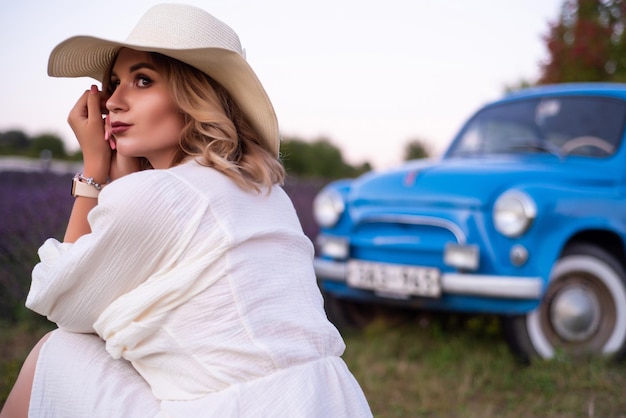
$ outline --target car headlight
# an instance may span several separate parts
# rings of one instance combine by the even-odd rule
[[[525,193],[518,190],[512,190],[506,192],[499,197],[495,203],[493,217],[496,230],[508,237],[513,238],[521,236],[529,228],[536,216],[537,212],[536,205],[532,198]]]
[[[316,221],[321,227],[329,228],[333,226],[337,223],[345,208],[344,202],[342,196],[338,191],[331,189],[325,190],[316,196],[313,203],[313,214]]]
[[[336,259],[346,259],[349,254],[349,245],[347,239],[343,238],[328,236],[323,234],[319,234],[316,241],[319,252],[319,254],[325,256],[330,257]]]

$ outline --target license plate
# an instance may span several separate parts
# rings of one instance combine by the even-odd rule
[[[362,288],[382,292],[387,292],[406,295],[413,295],[429,297],[439,297],[441,294],[441,287],[440,272],[437,268],[421,267],[360,261],[354,260],[350,260],[347,266],[347,280],[348,284],[354,287]]]

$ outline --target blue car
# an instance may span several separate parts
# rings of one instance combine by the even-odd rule
[[[623,145],[626,122],[626,84],[584,83],[536,87],[511,94],[478,110],[464,125],[441,159],[411,161],[393,170],[367,173],[358,178],[330,183],[316,197],[313,210],[320,230],[316,243],[315,271],[325,297],[334,307],[334,314],[355,322],[377,306],[388,305],[427,310],[501,315],[506,338],[513,352],[528,360],[534,357],[551,358],[560,352],[570,356],[606,356],[622,358],[626,349],[626,149]]]

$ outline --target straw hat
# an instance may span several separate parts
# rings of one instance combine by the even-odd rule
[[[203,10],[192,6],[177,4],[159,4],[148,10],[125,41],[121,42],[86,36],[77,36],[69,38],[54,48],[49,58],[48,75],[55,77],[90,77],[103,82],[104,74],[118,50],[123,47],[144,51],[160,53],[186,63],[204,72],[218,82],[227,90],[246,116],[249,122],[259,133],[265,141],[268,149],[278,155],[279,149],[279,134],[277,118],[268,96],[258,78],[244,57],[238,36],[230,27]]]

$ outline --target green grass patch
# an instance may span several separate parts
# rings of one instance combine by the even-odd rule
[[[16,379],[22,364],[28,354],[32,348],[43,335],[54,328],[54,326],[31,313],[28,318],[23,320],[16,324],[2,320],[0,320],[0,405],[3,405]]]
[[[600,417],[605,418],[626,416],[626,364],[601,359],[536,361],[529,365],[522,364],[511,355],[504,341],[498,319],[491,317],[466,317],[454,315],[419,315],[399,321],[380,320],[360,331],[342,331],[347,345],[344,359],[362,387],[376,417],[513,417]],[[0,324],[0,404],[3,404],[14,382],[22,362],[31,348],[51,327],[38,321],[25,321],[22,325]]]
[[[353,331],[343,332],[347,347],[344,358],[362,387],[376,417],[620,417],[626,415],[626,398],[623,394],[626,386],[626,365],[601,359],[575,360],[535,361],[529,365],[522,364],[511,355],[502,337],[497,319],[489,317],[467,318],[451,315],[419,318],[396,324],[381,320],[358,332]]]

